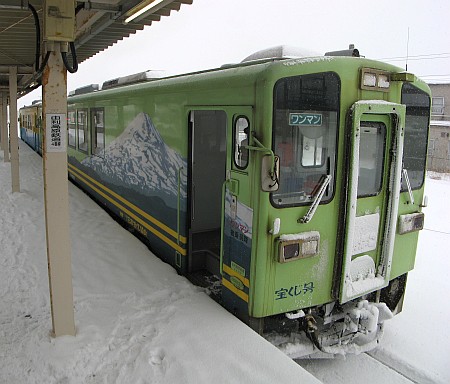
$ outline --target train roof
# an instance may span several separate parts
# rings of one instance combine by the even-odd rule
[[[102,88],[89,94],[93,96],[102,97],[103,92],[113,92],[112,95],[123,90],[137,91],[146,87],[153,83],[157,86],[192,86],[194,81],[199,83],[209,81],[224,81],[228,82],[231,78],[246,82],[254,81],[258,74],[270,69],[293,67],[299,65],[336,62],[336,68],[350,68],[349,64],[353,62],[357,66],[366,66],[396,72],[405,72],[402,68],[389,64],[366,58],[359,55],[359,51],[351,44],[347,50],[328,52],[324,55],[290,46],[278,46],[259,51],[247,57],[239,63],[226,64],[221,67],[183,74],[171,75],[166,72],[151,70],[109,80],[104,82]],[[70,97],[75,103],[77,93]],[[330,70],[324,65],[320,70]],[[290,70],[283,70],[287,73]]]
[[[293,59],[319,57],[323,57],[321,54],[307,49],[291,46],[281,45],[258,51],[248,56],[238,63],[225,64],[218,68],[211,69],[190,73],[175,75],[169,75],[166,71],[158,70],[150,70],[108,80],[103,83],[101,90],[111,89],[124,86],[169,78],[173,78],[190,75],[194,75],[204,73],[214,72],[226,69],[244,67],[284,60]],[[73,96],[80,95],[100,90],[97,84],[90,85],[78,88],[70,92],[68,96]],[[344,56],[346,51],[334,51],[339,52],[338,56]],[[324,55],[330,55],[331,52]]]

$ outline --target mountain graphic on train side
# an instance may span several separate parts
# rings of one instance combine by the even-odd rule
[[[118,186],[131,189],[143,195],[161,198],[169,207],[176,208],[178,200],[178,182],[179,172],[182,168],[181,176],[180,197],[182,205],[182,210],[185,210],[185,200],[187,195],[186,184],[187,161],[173,149],[167,146],[147,114],[139,113],[130,123],[121,135],[113,141],[97,156],[92,156],[83,160],[82,164],[90,168],[107,181]]]

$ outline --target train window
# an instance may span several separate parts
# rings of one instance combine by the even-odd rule
[[[427,149],[428,131],[431,102],[428,94],[411,84],[405,83],[402,89],[402,104],[406,104],[406,115],[404,143],[403,162],[403,167],[408,171],[408,175],[412,189],[418,189],[422,187],[424,179]],[[402,191],[407,191],[407,186],[403,179],[402,182]]]
[[[238,168],[242,169],[246,168],[248,164],[249,150],[244,146],[247,146],[249,142],[249,135],[250,125],[247,117],[243,116],[239,116],[235,121],[234,128],[234,158],[235,164]]]
[[[76,146],[76,111],[70,110],[68,112],[68,143],[69,147],[75,148]]]
[[[359,162],[358,191],[358,197],[367,196],[372,196],[377,194],[381,191],[382,183],[384,154],[386,135],[386,126],[382,123],[376,123],[362,122],[360,131]]]
[[[92,145],[91,152],[96,155],[101,155],[105,147],[105,137],[104,114],[104,108],[97,108],[92,110],[91,111],[92,140],[91,141]]]
[[[319,166],[323,164],[323,157],[324,159],[323,152],[324,148],[323,147],[323,137],[313,138],[308,138],[307,136],[303,136],[302,159],[302,166],[306,167],[315,166]]]
[[[332,175],[334,179],[336,160],[336,147],[338,120],[340,85],[339,77],[333,73],[319,73],[280,79],[275,85],[274,94],[273,150],[280,160],[279,190],[270,194],[273,206],[282,207],[311,204],[319,187],[324,175]],[[327,189],[321,201],[330,201],[334,192],[334,180]]]
[[[78,149],[83,152],[87,153],[88,149],[88,130],[87,111],[84,109],[82,109],[77,111],[77,123],[78,145]]]

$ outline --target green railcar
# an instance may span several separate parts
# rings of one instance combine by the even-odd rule
[[[208,71],[174,77],[152,78],[152,72],[105,83],[102,90],[68,97],[68,152],[70,177],[143,238],[158,256],[195,281],[211,281],[217,275],[221,285],[220,300],[226,308],[261,333],[274,325],[289,330],[304,330],[318,349],[329,353],[368,350],[378,343],[384,320],[401,311],[407,274],[414,266],[419,230],[423,228],[424,181],[430,112],[430,90],[423,81],[395,66],[359,57],[320,56],[316,57],[259,59]]]
[[[20,135],[21,139],[37,152],[42,155],[42,106],[40,101],[35,101],[32,105],[24,107],[20,109],[19,118],[19,123]]]

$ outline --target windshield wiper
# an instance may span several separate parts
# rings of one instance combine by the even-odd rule
[[[308,223],[312,218],[327,188],[330,183],[332,176],[330,175],[326,175],[323,179],[322,183],[321,183],[317,193],[308,211],[305,216],[302,217],[297,220],[298,223]]]
[[[411,204],[414,204],[414,197],[413,195],[411,186],[407,170],[405,167],[402,171],[403,175],[403,178],[407,186],[408,191],[410,199]]]

